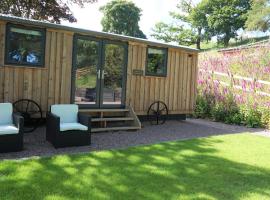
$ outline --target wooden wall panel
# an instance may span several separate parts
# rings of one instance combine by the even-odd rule
[[[41,68],[22,66],[14,66],[4,65],[5,39],[5,23],[0,21],[0,102],[13,102],[19,99],[26,98],[32,99],[39,104],[44,112],[48,111],[51,104],[60,103],[70,103],[71,93],[71,81],[73,33],[64,31],[48,29],[46,34],[45,67]],[[133,75],[133,70],[142,70],[145,74],[146,56],[147,45],[143,43],[138,43],[130,42],[128,49],[128,60],[126,90],[126,105],[132,106],[138,115],[143,115],[147,114],[147,110],[151,103],[158,100],[164,101],[168,106],[170,114],[185,114],[193,112],[196,95],[197,77],[197,61],[198,57],[196,52],[189,52],[179,49],[168,49],[167,77],[144,76],[139,76]]]
[[[147,110],[151,103],[158,100],[163,101],[167,104],[170,114],[187,114],[193,112],[196,94],[197,64],[197,55],[193,52],[190,53],[183,50],[173,49],[168,49],[167,76],[165,77],[145,76],[137,76],[132,74],[133,70],[137,69],[145,71],[146,57],[146,45],[135,43],[129,43],[128,65],[127,72],[128,72],[127,81],[127,93],[126,104],[133,107],[135,111],[138,115],[143,115],[147,114]]]
[[[51,104],[62,103],[70,103],[71,83],[72,54],[73,34],[66,32],[61,32],[54,30],[47,30],[46,37],[45,62],[45,66],[41,68],[24,66],[14,66],[4,65],[4,52],[5,24],[0,22],[0,102],[14,102],[20,99],[25,98],[31,99],[37,102],[41,107],[45,114],[48,111]]]

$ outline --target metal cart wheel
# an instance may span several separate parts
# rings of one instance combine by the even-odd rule
[[[28,99],[21,99],[13,103],[13,106],[14,112],[20,113],[24,119],[24,132],[27,133],[32,132],[40,125],[42,118],[42,112],[41,108],[35,101]]]
[[[149,107],[147,114],[148,115],[148,119],[152,125],[157,125],[164,124],[166,121],[168,114],[168,110],[167,106],[164,102],[160,101],[155,101],[157,102],[152,103]]]

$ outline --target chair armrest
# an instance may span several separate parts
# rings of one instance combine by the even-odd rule
[[[13,121],[14,125],[18,128],[20,133],[22,132],[23,134],[24,120],[24,119],[21,115],[17,114],[14,113],[12,116],[13,117]]]
[[[50,127],[55,129],[58,130],[60,129],[60,117],[52,113],[48,112],[47,115],[47,127]]]
[[[84,114],[80,113],[78,113],[78,119],[79,123],[80,123],[88,127],[88,130],[91,130],[91,116],[89,115]]]

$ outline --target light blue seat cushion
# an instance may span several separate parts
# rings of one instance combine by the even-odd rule
[[[51,106],[51,113],[52,113],[60,117],[60,123],[77,123],[78,121],[78,105],[72,104],[56,104]]]
[[[79,123],[60,123],[60,131],[76,130],[80,130],[84,131],[88,130],[88,127],[83,125]]]
[[[19,133],[19,129],[13,125],[11,124],[9,125],[0,125],[0,135],[14,134],[18,134]]]
[[[0,103],[0,125],[4,125],[13,124],[12,116],[13,108],[11,103]]]

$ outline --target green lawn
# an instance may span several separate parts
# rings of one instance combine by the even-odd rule
[[[182,141],[164,143],[121,150],[96,152],[86,154],[57,156],[49,158],[35,159],[20,161],[0,161],[0,199],[28,199],[71,199],[125,199],[139,199],[199,199],[203,200],[216,199],[236,200],[241,199],[270,199],[270,138],[245,134],[237,134]]]

